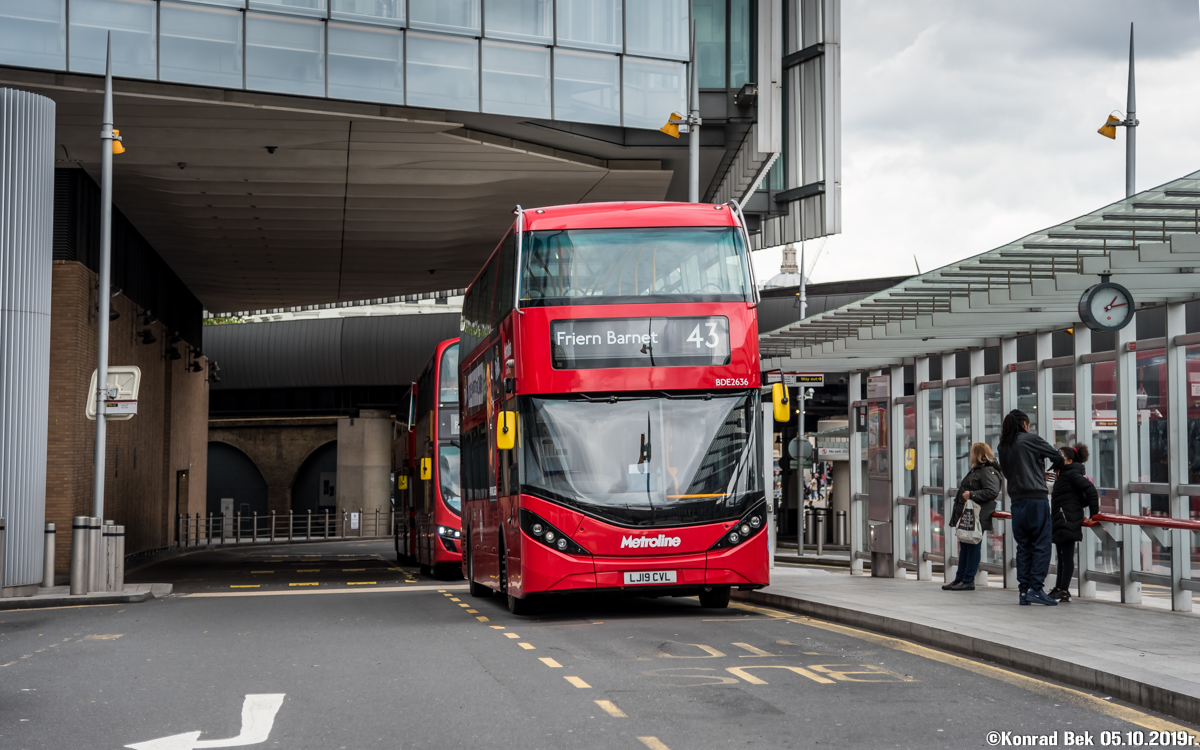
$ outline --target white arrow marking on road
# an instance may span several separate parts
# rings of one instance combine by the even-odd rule
[[[261,743],[267,740],[274,723],[275,716],[283,701],[285,694],[250,694],[245,696],[242,712],[242,727],[239,735],[232,738],[216,740],[199,740],[201,731],[190,732],[124,746],[135,750],[194,750],[202,748],[215,748],[236,747]]]

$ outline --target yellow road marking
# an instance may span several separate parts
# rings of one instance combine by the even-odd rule
[[[315,586],[320,585],[316,582],[305,582],[301,583],[289,583],[289,586],[295,587],[298,586]]]
[[[697,655],[689,656],[681,656],[672,654],[668,654],[660,651],[659,656],[666,658],[681,658],[686,659],[709,658],[716,658],[725,657],[724,653],[712,647],[702,644],[684,644],[698,648],[705,652],[708,656],[701,656]]]
[[[586,682],[577,676],[565,676],[564,678],[571,684],[577,688],[590,688],[591,686]]]
[[[419,581],[411,579],[406,579],[405,582],[408,583],[416,583]]]
[[[299,569],[294,572],[321,572],[321,569]]]
[[[736,642],[731,644],[747,651],[751,654],[751,656],[741,655],[741,658],[751,658],[755,656],[777,656],[746,643]]]
[[[366,568],[358,568],[356,569],[342,569],[342,572],[365,572]]]
[[[541,657],[539,660],[547,666],[553,668],[562,668],[562,665],[552,658],[546,657]]]
[[[495,626],[488,626],[493,629],[497,629],[501,630],[505,629],[505,626],[493,625]]]
[[[468,613],[475,614],[479,611],[475,609],[466,609],[465,611]]]
[[[802,667],[794,666],[757,665],[750,667],[730,667],[725,670],[755,685],[767,685],[767,682],[749,673],[749,669],[783,669],[795,672],[820,684],[834,684],[835,680],[827,678]]]
[[[259,588],[261,585],[255,584],[253,585],[231,585],[230,588]]]
[[[490,619],[489,618],[485,616],[478,616],[476,619],[481,622],[486,622]]]
[[[667,746],[656,737],[650,736],[641,736],[637,738],[650,750],[669,750],[671,749]]]
[[[437,589],[438,593],[446,593],[446,590],[444,589]]]
[[[596,700],[595,703],[603,710],[611,716],[617,718],[627,718],[627,715],[611,701],[607,700]]]
[[[347,582],[347,585],[377,585],[377,582],[372,581],[370,582]]]
[[[535,646],[526,642],[519,642],[518,644],[522,649],[527,650],[534,650]],[[556,664],[554,666],[561,666]],[[543,661],[547,661],[544,658]]]
[[[503,634],[508,638],[513,639],[519,639],[519,635],[514,633],[509,633],[507,632]]]
[[[884,668],[865,664],[858,665],[838,664],[826,664],[824,665],[810,665],[811,669],[828,675],[839,681],[858,682],[916,682],[915,678],[900,674]],[[867,679],[851,676],[854,675],[868,675],[873,679]]]
[[[90,635],[86,635],[82,640],[115,640],[120,638],[124,634],[94,634]]]
[[[270,570],[260,570],[256,571],[251,571],[251,574],[272,574],[276,571]]]
[[[1061,686],[994,666],[982,663],[899,639],[880,635],[842,625],[740,604],[739,608],[752,610],[780,619],[787,619],[809,626],[841,634],[973,672],[1057,700],[1065,700],[1112,717],[1153,731],[1186,732],[1196,740],[1200,740],[1200,734],[1185,726],[1171,722],[1130,707],[1119,705],[1075,689]]]
[[[457,598],[451,596],[450,601],[455,602],[460,602],[461,600]]]

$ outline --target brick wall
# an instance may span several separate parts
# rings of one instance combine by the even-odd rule
[[[175,344],[184,358],[173,361],[166,358],[170,334],[160,322],[142,326],[137,307],[122,294],[111,301],[121,317],[110,326],[110,364],[137,365],[142,372],[137,415],[128,421],[108,421],[106,448],[105,517],[126,527],[126,553],[164,546],[173,539],[175,512],[203,512],[207,467],[207,431],[208,387],[205,373],[189,372],[186,343]],[[54,261],[52,280],[50,390],[46,519],[59,525],[56,567],[59,573],[69,572],[71,517],[92,514],[94,423],[85,417],[86,390],[96,363],[96,275],[76,261]],[[188,471],[188,496],[185,508],[175,506],[179,471]],[[148,326],[158,341],[144,345],[136,333]]]

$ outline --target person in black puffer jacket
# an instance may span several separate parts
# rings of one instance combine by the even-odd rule
[[[944,530],[945,535],[953,534],[963,514],[968,499],[979,505],[979,522],[982,532],[993,531],[992,517],[1002,490],[1000,466],[995,462],[992,450],[985,442],[976,442],[971,446],[970,455],[971,469],[960,483],[953,507],[949,524]],[[941,587],[950,591],[969,591],[975,588],[975,579],[981,559],[982,541],[972,544],[960,540],[956,580]]]
[[[1073,575],[1076,543],[1082,540],[1082,527],[1085,506],[1091,515],[1098,513],[1098,494],[1094,484],[1084,475],[1084,465],[1089,455],[1087,445],[1078,444],[1073,447],[1064,447],[1060,449],[1064,459],[1064,467],[1059,473],[1054,485],[1051,497],[1052,539],[1057,551],[1057,581],[1049,596],[1061,602],[1070,602],[1069,584]]]

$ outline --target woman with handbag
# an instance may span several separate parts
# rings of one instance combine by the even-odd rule
[[[1064,447],[1060,449],[1064,459],[1064,467],[1058,474],[1051,497],[1052,540],[1057,550],[1057,581],[1049,596],[1059,602],[1070,602],[1069,584],[1073,575],[1076,544],[1082,540],[1082,527],[1085,506],[1091,516],[1099,512],[1097,489],[1084,473],[1084,465],[1089,455],[1087,445],[1077,444],[1073,447]]]
[[[975,590],[974,580],[980,564],[982,548],[982,532],[992,531],[992,518],[1001,490],[1001,472],[990,446],[982,442],[976,442],[971,446],[970,455],[971,469],[959,484],[950,522],[944,529],[944,534],[952,529],[959,540],[957,579],[941,588],[952,591],[964,591]],[[970,525],[969,529],[959,529],[959,524]],[[975,542],[966,541],[972,538],[978,538]]]

